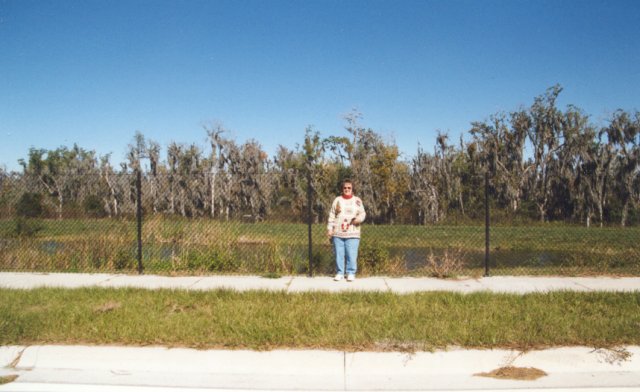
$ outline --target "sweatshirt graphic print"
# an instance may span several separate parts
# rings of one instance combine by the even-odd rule
[[[352,219],[355,218],[357,222],[361,223],[365,220],[366,216],[363,204],[360,198],[353,196],[349,199],[339,196],[333,201],[329,216],[327,230],[333,233],[333,236],[344,238],[360,238],[360,225],[351,224]]]

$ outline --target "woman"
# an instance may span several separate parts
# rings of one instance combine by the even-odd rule
[[[346,267],[347,281],[351,282],[355,280],[355,275],[357,271],[357,262],[358,248],[360,240],[360,225],[365,219],[366,215],[363,204],[360,198],[354,196],[353,182],[346,178],[342,183],[342,195],[335,198],[332,204],[329,216],[327,230],[327,234],[334,247],[337,273],[334,280],[339,281],[343,278],[345,273],[344,264],[345,254],[346,256]]]

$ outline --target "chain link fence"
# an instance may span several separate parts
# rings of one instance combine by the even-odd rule
[[[216,189],[211,172],[196,176],[141,175],[139,184],[137,175],[128,172],[80,179],[77,186],[68,188],[82,191],[60,194],[50,187],[17,175],[2,179],[0,191],[0,271],[82,272],[108,272],[182,275],[199,274],[254,274],[266,276],[293,274],[326,275],[334,272],[333,252],[326,235],[326,209],[319,208],[317,195],[311,194],[314,208],[309,212],[307,186],[290,189],[285,195],[254,190],[270,188],[247,182]],[[435,276],[439,277],[495,275],[640,275],[640,227],[586,227],[581,225],[555,222],[539,223],[527,221],[518,224],[492,223],[498,212],[488,185],[482,213],[477,210],[473,218],[434,224],[417,224],[419,211],[409,206],[404,209],[403,217],[393,224],[376,222],[371,218],[364,224],[359,256],[359,273],[365,275]],[[269,181],[259,175],[255,181]]]

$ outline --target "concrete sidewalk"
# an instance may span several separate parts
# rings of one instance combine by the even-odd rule
[[[545,292],[562,290],[587,292],[592,291],[640,291],[640,277],[558,277],[502,276],[448,280],[435,278],[389,277],[373,277],[359,278],[354,282],[334,282],[331,277],[321,276],[312,278],[301,276],[287,276],[274,279],[255,276],[236,276],[230,275],[173,277],[154,275],[90,274],[78,273],[26,273],[0,272],[0,288],[21,289],[31,289],[39,287],[61,287],[65,288],[96,287],[114,288],[131,287],[154,289],[209,290],[219,289],[284,291],[290,293],[309,291],[341,292],[348,291],[376,291],[403,294],[424,291],[451,291],[465,293],[484,291],[522,294],[536,292]]]
[[[203,350],[156,347],[140,347],[39,346],[25,347],[12,346],[0,348],[0,373],[20,375],[15,382],[0,386],[0,391],[81,390],[95,390],[95,386],[110,387],[104,390],[117,391],[134,386],[159,391],[199,388],[203,390],[355,390],[415,391],[520,390],[599,390],[640,389],[640,347],[634,346],[618,350],[597,349],[586,347],[570,347],[524,352],[509,350],[457,350],[410,353],[386,352],[351,352],[308,350],[278,350],[261,352],[241,350]],[[547,373],[536,380],[500,379],[478,375],[508,366],[537,369]],[[52,384],[65,387],[61,389],[50,389]]]

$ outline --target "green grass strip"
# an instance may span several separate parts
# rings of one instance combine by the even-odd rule
[[[225,290],[203,292],[163,290],[85,288],[72,290],[43,288],[35,290],[0,290],[0,345],[73,344],[158,345],[203,348],[241,348],[262,349],[285,348],[316,348],[346,350],[429,350],[451,346],[493,348],[503,347],[524,349],[551,346],[578,345],[605,347],[640,344],[640,293],[590,293],[558,292],[521,295],[483,293],[463,294],[437,292],[400,295],[385,293],[346,293],[342,294],[316,293],[287,294],[283,292],[240,292]]]

